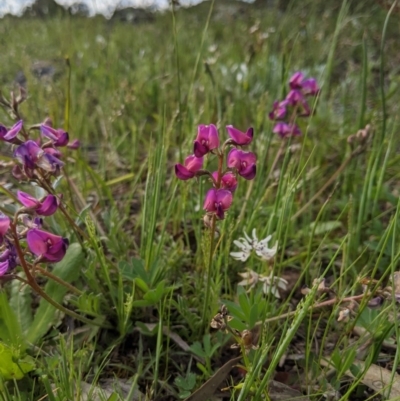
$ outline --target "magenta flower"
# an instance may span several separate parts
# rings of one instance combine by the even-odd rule
[[[75,139],[71,141],[67,146],[69,148],[75,150],[79,148],[80,146],[80,141],[77,139]]]
[[[280,102],[276,100],[273,104],[273,109],[269,114],[270,121],[271,120],[281,120],[285,118],[287,113],[287,108],[288,102],[285,100]]]
[[[291,106],[296,107],[296,106],[299,108],[300,112],[299,116],[303,117],[307,117],[310,116],[311,112],[310,108],[303,94],[300,90],[291,90],[288,94],[286,98],[286,100]]]
[[[290,136],[296,136],[301,135],[301,132],[298,126],[294,124],[290,124],[283,122],[279,122],[273,127],[273,132],[279,135],[283,138]]]
[[[320,89],[315,78],[311,78],[304,80],[302,83],[302,91],[304,95],[309,95],[314,96],[318,94],[320,90]]]
[[[233,141],[235,145],[246,145],[250,144],[253,138],[253,128],[251,128],[251,127],[247,129],[246,133],[242,132],[231,125],[227,125],[226,128],[228,132],[229,135]]]
[[[194,142],[194,155],[198,158],[202,157],[212,150],[219,147],[219,139],[218,132],[216,126],[212,124],[206,125],[202,124],[198,126],[198,133],[195,141]]]
[[[302,83],[304,79],[304,74],[301,72],[295,72],[292,76],[289,81],[289,85],[291,89],[301,89],[302,87]]]
[[[315,78],[304,79],[304,74],[301,72],[297,72],[292,75],[292,76],[289,81],[290,88],[296,90],[301,90],[304,96],[305,95],[309,95],[314,96],[318,94],[320,89]]]
[[[0,140],[8,141],[12,141],[18,134],[22,127],[23,123],[22,119],[15,124],[8,130],[5,126],[1,125],[0,126]]]
[[[52,262],[57,262],[63,259],[65,255],[69,242],[68,239],[35,228],[28,231],[27,236],[27,243],[29,248],[32,253],[38,257],[41,261]]]
[[[26,193],[21,191],[17,191],[17,196],[19,201],[25,208],[34,210],[39,215],[45,216],[49,216],[55,213],[58,207],[58,200],[56,196],[52,195],[47,195],[42,202],[40,201],[30,195]]]
[[[41,123],[40,128],[41,134],[46,137],[52,140],[54,146],[58,146],[60,147],[65,146],[68,144],[69,140],[69,133],[61,129],[55,129],[48,125],[42,124]]]
[[[10,226],[10,218],[0,212],[0,245],[3,243],[4,239],[5,236]]]
[[[0,254],[0,277],[7,273],[16,267],[18,263],[17,253],[15,247],[11,243],[7,241],[6,244],[6,250]]]
[[[35,141],[29,140],[24,143],[18,146],[14,153],[14,155],[21,164],[23,164],[26,169],[32,170],[38,167],[50,172],[58,172],[63,165],[63,163],[56,157],[49,153],[44,151]]]
[[[203,164],[203,157],[197,157],[194,155],[189,155],[185,160],[184,165],[180,164],[176,164],[175,167],[175,173],[178,179],[183,180],[187,180],[194,177],[195,176],[197,171],[198,171],[202,168]]]
[[[22,164],[27,168],[33,170],[36,166],[36,164],[41,157],[42,157],[44,153],[43,149],[39,147],[37,143],[31,140],[29,140],[17,147],[14,153],[14,155],[17,159]]]
[[[227,172],[222,176],[220,186],[222,189],[226,189],[233,193],[236,189],[238,184],[236,176],[231,172]],[[216,183],[218,179],[218,171],[214,171],[216,172],[212,173],[212,176],[214,179]]]
[[[227,166],[230,168],[235,168],[242,177],[248,180],[250,180],[254,178],[256,174],[256,157],[254,153],[250,152],[245,152],[240,150],[233,149],[229,153],[227,159]]]
[[[227,190],[223,189],[211,189],[207,192],[206,196],[203,209],[210,213],[215,213],[219,219],[224,219],[224,214],[226,210],[228,210],[231,205],[233,197],[231,192]]]

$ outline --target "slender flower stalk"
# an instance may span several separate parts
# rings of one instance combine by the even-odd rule
[[[240,149],[251,143],[254,135],[253,128],[248,128],[245,133],[229,124],[226,128],[229,138],[221,146],[217,128],[214,124],[206,125],[198,125],[198,132],[193,147],[193,154],[186,158],[183,164],[175,164],[175,173],[177,178],[184,181],[203,176],[210,177],[212,186],[207,192],[204,200],[203,209],[206,213],[203,220],[209,231],[210,238],[209,245],[209,254],[206,274],[207,278],[206,291],[202,316],[206,323],[208,315],[212,274],[212,264],[215,251],[215,237],[217,229],[217,221],[225,218],[234,200],[233,195],[238,185],[238,178],[242,177],[246,180],[252,180],[256,174],[256,155],[251,152],[246,152]],[[203,158],[208,155],[216,155],[218,162],[218,169],[213,172],[202,170],[203,164]],[[226,157],[226,167],[224,170],[225,159]]]

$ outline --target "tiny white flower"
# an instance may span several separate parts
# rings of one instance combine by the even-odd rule
[[[256,285],[259,280],[259,274],[250,269],[247,270],[249,271],[242,273],[237,273],[244,279],[238,283],[238,285],[243,286],[249,286],[248,290],[246,291],[248,292]]]
[[[240,250],[240,252],[231,252],[230,254],[234,259],[239,260],[243,262],[245,262],[249,257],[253,248],[252,247],[247,241],[246,239],[242,238],[238,239],[240,240],[235,240],[234,243]]]
[[[272,236],[270,235],[263,239],[259,241],[254,228],[252,231],[252,238],[244,231],[244,238],[240,238],[232,242],[240,249],[240,252],[235,252],[229,253],[233,258],[244,262],[248,259],[253,249],[257,255],[263,260],[267,261],[272,259],[276,254],[278,245],[277,243],[271,248],[268,247],[268,242],[271,240]]]
[[[273,276],[272,273],[268,276],[261,276],[259,277],[259,281],[263,282],[263,292],[266,294],[270,293],[280,300],[281,297],[279,291],[279,287],[283,290],[287,289],[288,282],[284,279],[276,276]]]
[[[275,276],[273,276],[271,272],[268,276],[261,275],[250,269],[246,270],[248,271],[238,274],[244,279],[237,284],[244,287],[248,287],[246,292],[251,291],[257,284],[259,282],[264,283],[262,288],[265,295],[270,293],[278,299],[282,298],[281,297],[278,289],[287,290],[288,283],[285,279]]]

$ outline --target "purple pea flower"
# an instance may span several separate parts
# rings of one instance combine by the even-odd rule
[[[228,190],[233,193],[236,189],[238,184],[236,176],[231,172],[227,172],[221,178],[220,188]],[[218,170],[211,174],[216,183],[218,179]]]
[[[189,155],[185,160],[184,165],[180,164],[176,164],[175,167],[175,173],[178,179],[183,180],[187,180],[193,178],[200,169],[202,168],[203,164],[203,157],[197,157],[194,155]]]
[[[234,168],[238,171],[239,175],[248,180],[250,180],[254,178],[256,174],[256,157],[254,153],[250,152],[246,152],[236,149],[232,149],[229,153],[227,159],[227,164],[228,168]]]
[[[43,155],[44,153],[43,149],[33,140],[29,140],[17,147],[14,153],[14,155],[20,163],[24,165],[24,167],[33,170],[36,166],[36,164]]]
[[[75,150],[79,148],[80,146],[80,141],[78,139],[74,139],[74,140],[70,142],[67,146],[69,148]]]
[[[250,144],[253,138],[253,128],[251,128],[251,127],[247,129],[246,133],[242,132],[231,125],[227,125],[226,128],[228,132],[229,135],[233,141],[235,145],[246,145]]]
[[[41,261],[52,262],[58,262],[64,258],[69,243],[68,239],[63,237],[52,234],[35,228],[28,231],[27,236],[27,243],[29,248],[31,252],[37,256]]]
[[[21,191],[17,191],[17,196],[19,201],[25,208],[34,210],[38,215],[45,216],[49,216],[55,213],[58,207],[58,200],[56,196],[52,195],[48,195],[41,201],[38,200],[30,195],[26,193]]]
[[[49,153],[45,152],[45,154],[43,158],[38,162],[38,166],[47,171],[54,173],[59,173],[60,169],[64,166],[64,164],[61,160]]]
[[[206,125],[202,124],[198,126],[198,133],[195,141],[194,142],[194,155],[199,158],[202,157],[212,150],[218,148],[220,143],[218,133],[216,126],[212,124]]]
[[[35,141],[29,140],[17,147],[14,153],[14,155],[21,164],[27,169],[33,170],[38,167],[50,172],[58,172],[63,165],[63,162],[56,157],[49,153],[44,151]]]
[[[1,277],[8,273],[9,269],[9,262],[7,261],[3,262],[0,262],[0,277]]]
[[[296,136],[301,135],[301,132],[298,126],[294,124],[290,124],[283,122],[279,122],[273,127],[273,132],[277,134],[283,138],[290,136]]]
[[[6,244],[6,250],[0,254],[0,277],[4,275],[16,267],[18,263],[17,258],[17,253],[15,247],[11,243],[7,241]]]
[[[0,126],[0,140],[8,141],[10,142],[17,136],[21,129],[23,124],[23,123],[22,119],[15,124],[8,130],[5,126],[1,125]]]
[[[0,245],[3,243],[5,235],[7,232],[10,226],[10,218],[0,212]]]
[[[303,73],[299,71],[300,72],[295,72],[292,76],[289,81],[289,85],[291,89],[301,89],[302,87],[302,83],[304,79],[304,75]]]
[[[310,108],[303,94],[300,90],[291,90],[288,94],[286,98],[286,100],[290,105],[294,107],[297,106],[302,110],[300,116],[302,117],[306,117],[310,116],[311,112]]]
[[[288,103],[287,100],[285,100],[280,102],[276,100],[273,104],[273,109],[269,114],[270,121],[271,120],[281,120],[285,118],[287,113],[287,107]]]
[[[69,141],[69,133],[61,129],[55,129],[48,125],[42,124],[41,123],[40,128],[41,134],[46,137],[52,140],[53,141],[53,145],[57,147],[62,147],[67,145]]]
[[[302,91],[304,95],[309,95],[314,96],[318,94],[320,90],[320,89],[315,78],[311,78],[304,80],[302,83]]]
[[[231,192],[227,190],[223,189],[215,189],[213,188],[208,191],[206,195],[203,209],[210,213],[215,213],[219,219],[224,219],[225,213],[226,209],[227,211],[231,205],[233,197]]]

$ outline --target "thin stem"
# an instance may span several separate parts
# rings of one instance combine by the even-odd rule
[[[207,311],[209,303],[211,280],[212,264],[214,252],[215,233],[216,229],[216,216],[217,215],[213,214],[211,222],[210,235],[210,248],[208,264],[207,269],[207,280],[206,291],[203,310],[202,319],[203,323],[205,322],[206,326],[209,327],[207,316]]]
[[[34,269],[39,272],[44,276],[45,276],[54,281],[62,285],[71,291],[78,295],[82,295],[84,293],[83,292],[79,290],[79,289],[67,282],[56,276],[50,272],[37,265],[35,265]]]
[[[340,300],[337,297],[311,306],[311,310],[318,309],[324,307],[333,305],[336,303],[343,303],[353,301],[357,301],[363,299],[365,296],[365,294],[362,294],[354,296],[346,297]],[[293,311],[282,314],[266,319],[267,320],[257,322],[256,325],[261,325],[275,321],[276,321],[287,318],[288,317],[294,316],[297,312],[297,310]]]

